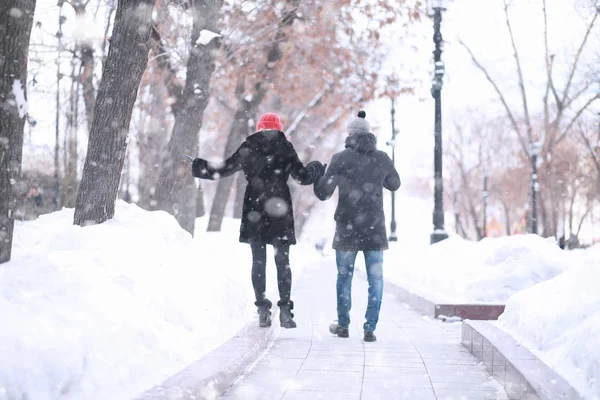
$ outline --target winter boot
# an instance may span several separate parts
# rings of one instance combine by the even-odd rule
[[[374,342],[377,340],[375,335],[373,331],[369,331],[365,330],[364,333],[364,342]]]
[[[294,328],[298,327],[293,319],[294,315],[291,311],[293,308],[293,302],[291,301],[283,303],[279,300],[278,305],[280,308],[280,326],[287,329]]]
[[[270,309],[273,304],[267,299],[263,299],[263,300],[255,302],[255,305],[257,305],[259,317],[259,327],[267,327],[271,326],[271,313]]]

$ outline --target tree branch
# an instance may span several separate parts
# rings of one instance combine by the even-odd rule
[[[514,130],[518,137],[523,151],[528,155],[528,150],[526,142],[523,137],[521,133],[517,122],[502,92],[496,83],[488,72],[483,66],[476,58],[473,53],[467,45],[461,40],[460,43],[469,53],[475,66],[483,72],[489,82],[491,83],[499,97],[506,111]]]
[[[600,160],[595,151],[589,139],[585,133],[583,128],[579,122],[579,126],[580,130],[579,131],[582,138],[590,154],[598,172],[598,173],[600,177]]]
[[[544,130],[545,134],[544,139],[548,136],[548,131],[550,126],[549,107],[549,97],[550,91],[554,86],[552,80],[552,69],[554,57],[549,55],[548,40],[548,26],[547,19],[546,0],[542,0],[542,5],[544,24],[544,34],[545,56],[545,60],[547,76],[547,80],[545,94],[543,99],[544,103]],[[554,98],[557,98],[556,93]],[[544,145],[545,141],[541,143]]]
[[[517,69],[520,89],[522,97],[524,112],[524,116],[527,129],[527,137],[529,143],[533,142],[533,130],[530,119],[529,113],[526,93],[525,86],[522,69],[513,33],[508,11],[508,5],[507,0],[504,0],[504,10],[506,18],[506,22],[508,29],[514,53],[514,57],[516,62]]]
[[[579,222],[577,231],[576,236],[579,237],[580,232],[585,219],[587,216],[591,211],[593,207],[592,205],[588,204],[585,212],[581,218]]]
[[[567,135],[572,126],[577,120],[584,111],[595,101],[600,98],[600,92],[586,102],[584,106],[582,106],[572,119],[555,143],[556,145],[560,143]]]
[[[596,9],[596,12],[589,25],[587,29],[581,44],[578,50],[570,72],[563,95],[562,102],[564,104],[568,96],[568,94],[580,57],[593,27],[597,18],[600,13],[600,9]]]
[[[327,90],[331,88],[331,86],[329,83],[327,86],[316,94],[306,106],[296,117],[292,123],[286,131],[286,134],[289,135],[293,134],[299,125],[303,120],[306,116],[308,111],[320,103],[320,102]]]
[[[183,108],[183,85],[177,77],[177,72],[172,65],[168,56],[169,52],[164,46],[161,35],[157,26],[153,22],[151,29],[151,47],[155,54],[157,54],[152,60],[156,61],[159,69],[164,71],[163,81],[168,91],[170,97],[174,100],[171,106],[171,110],[174,116]]]

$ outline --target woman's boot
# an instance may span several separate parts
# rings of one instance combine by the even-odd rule
[[[271,311],[270,311],[272,304],[267,298],[262,300],[254,302],[258,309],[259,319],[259,327],[267,327],[271,326]]]
[[[293,319],[294,315],[291,311],[293,308],[293,301],[284,302],[278,301],[278,305],[280,308],[280,326],[287,329],[298,327]]]

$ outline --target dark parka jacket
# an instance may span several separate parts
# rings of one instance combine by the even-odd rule
[[[236,152],[221,165],[214,165],[198,157],[192,163],[192,173],[195,177],[212,180],[229,176],[242,169],[248,184],[245,192],[240,233],[240,242],[255,244],[290,245],[296,243],[292,203],[287,181],[290,175],[304,185],[311,185],[322,172],[320,162],[312,162],[305,168],[292,145],[286,138],[283,132],[272,130],[258,132],[248,137]]]
[[[347,251],[385,250],[388,246],[383,207],[383,188],[393,191],[397,190],[401,184],[399,176],[390,158],[385,152],[376,150],[376,138],[372,133],[350,135],[346,140],[346,149],[334,155],[324,176],[318,178],[314,188],[315,193],[320,200],[325,200],[331,197],[337,186],[339,190],[339,199],[337,208],[335,213],[336,231],[333,243],[333,249]]]

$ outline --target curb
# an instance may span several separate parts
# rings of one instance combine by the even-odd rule
[[[433,318],[444,317],[458,317],[462,319],[477,320],[497,320],[500,315],[504,312],[505,305],[501,304],[458,304],[438,303],[419,295],[413,293],[393,283],[386,280],[384,284],[387,288],[389,293],[396,295],[400,301],[406,303],[422,314]],[[361,270],[360,273],[365,274]]]
[[[462,344],[479,361],[483,363],[490,374],[503,385],[510,399],[545,400],[583,400],[583,398],[566,380],[540,360],[532,353],[521,345],[511,336],[487,321],[462,321]]]
[[[136,398],[136,400],[213,400],[224,394],[259,358],[273,342],[280,330],[278,322],[278,311],[276,308],[272,314],[273,325],[268,328],[259,328],[256,321],[249,322],[230,339],[221,346],[215,349],[159,385],[145,392]]]

